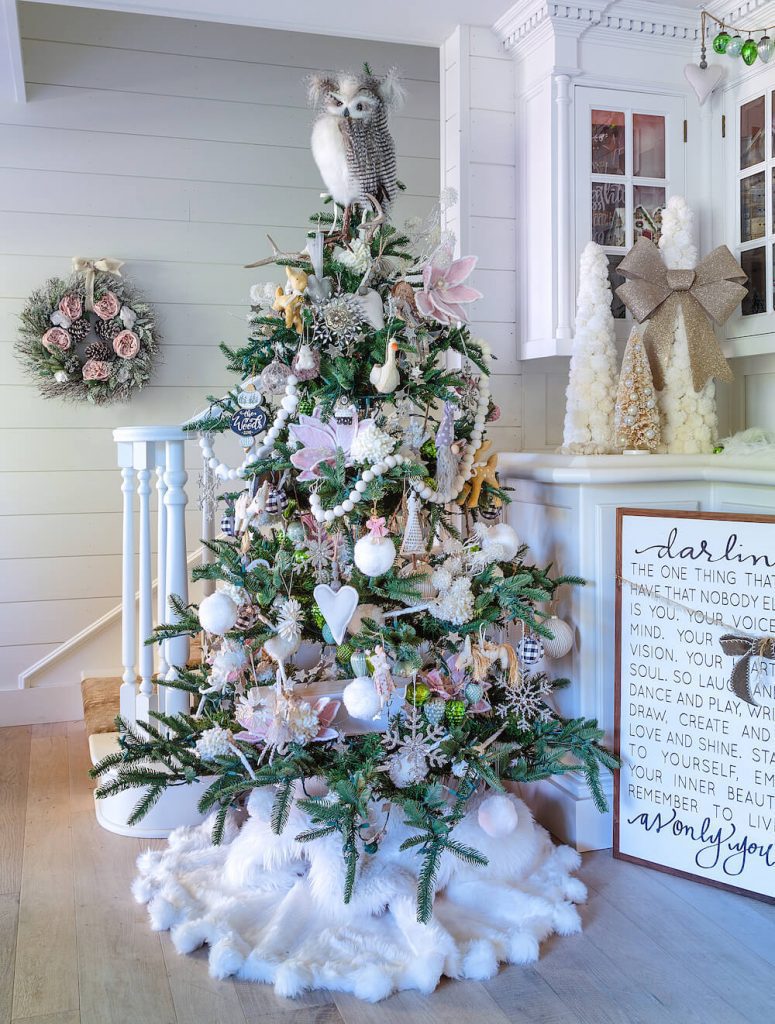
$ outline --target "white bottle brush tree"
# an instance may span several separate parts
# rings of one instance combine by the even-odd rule
[[[614,448],[613,428],[613,412],[616,395],[617,371],[614,319],[611,311],[612,295],[608,272],[608,261],[604,249],[591,241],[583,251],[580,262],[580,281],[577,306],[576,326],[567,392],[562,452],[570,454],[607,454]]]
[[[652,375],[643,339],[643,328],[634,324],[625,349],[615,405],[615,430],[617,447],[625,451],[642,452],[654,452],[659,444],[660,436],[659,414]]]
[[[679,307],[676,317],[674,340],[669,359],[664,375],[665,387],[658,394],[663,450],[669,453],[706,453],[712,451],[718,431],[715,382],[712,378],[698,391],[694,390],[687,337],[683,314]],[[672,196],[662,214],[662,232],[659,245],[665,265],[670,269],[694,269],[698,260],[697,248],[693,241],[693,213],[682,196]]]

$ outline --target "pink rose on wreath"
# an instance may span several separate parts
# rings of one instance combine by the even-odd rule
[[[84,381],[103,381],[108,379],[110,371],[109,363],[101,360],[94,359],[90,359],[83,365],[82,374]]]
[[[113,349],[118,356],[123,359],[132,359],[136,357],[140,348],[140,341],[136,334],[129,330],[124,330],[117,335],[113,341]]]
[[[59,303],[59,309],[61,313],[72,321],[76,321],[82,316],[83,308],[81,300],[77,294],[69,293],[62,298]]]
[[[121,305],[118,299],[114,293],[108,291],[99,299],[94,302],[94,312],[103,320],[107,321],[117,316]]]
[[[467,321],[468,315],[462,304],[472,302],[483,296],[478,290],[463,284],[464,280],[472,273],[477,261],[477,257],[469,256],[456,260],[452,260],[452,247],[448,245],[439,250],[423,270],[423,288],[415,293],[416,306],[422,315],[445,325]]]
[[[71,338],[68,332],[62,328],[55,326],[46,331],[41,340],[43,346],[53,353],[55,350],[66,351],[70,349],[72,344]]]

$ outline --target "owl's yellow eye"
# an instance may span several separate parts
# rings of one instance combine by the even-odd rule
[[[364,107],[362,103],[358,103],[357,105],[356,103],[356,110],[361,111],[365,108]]]

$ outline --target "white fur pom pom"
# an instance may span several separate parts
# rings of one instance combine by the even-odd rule
[[[199,620],[203,630],[216,635],[222,635],[234,627],[239,613],[239,609],[233,600],[226,594],[221,591],[217,591],[203,599],[199,607]]]
[[[507,795],[495,794],[485,799],[478,809],[478,822],[481,828],[490,836],[494,838],[501,838],[511,834],[516,829],[518,822],[517,812],[511,800]]]
[[[381,701],[371,678],[367,676],[354,678],[342,691],[342,700],[349,715],[355,719],[366,720],[373,719],[378,716],[381,710]]]

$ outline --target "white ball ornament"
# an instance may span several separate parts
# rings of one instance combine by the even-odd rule
[[[484,799],[478,810],[478,822],[483,831],[492,838],[503,838],[511,834],[516,829],[518,822],[518,814],[511,799],[507,796],[502,794],[496,794]]]
[[[372,720],[380,715],[381,709],[381,702],[371,677],[363,676],[354,679],[346,685],[342,692],[342,700],[349,715],[353,718],[361,720]]]
[[[199,620],[203,630],[216,635],[223,635],[235,626],[239,613],[238,606],[228,595],[221,591],[217,591],[202,600],[199,607]]]
[[[543,637],[544,653],[551,658],[559,659],[568,654],[574,646],[575,633],[572,626],[557,616],[552,616],[546,626],[552,632],[552,637]]]
[[[367,534],[355,544],[353,556],[355,564],[359,570],[369,577],[379,577],[388,571],[394,563],[396,556],[395,546],[389,537],[375,537]]]
[[[504,554],[501,561],[512,561],[516,556],[520,546],[520,540],[515,530],[509,525],[505,523],[500,523],[488,529],[488,537],[491,542],[498,544],[504,549]]]

